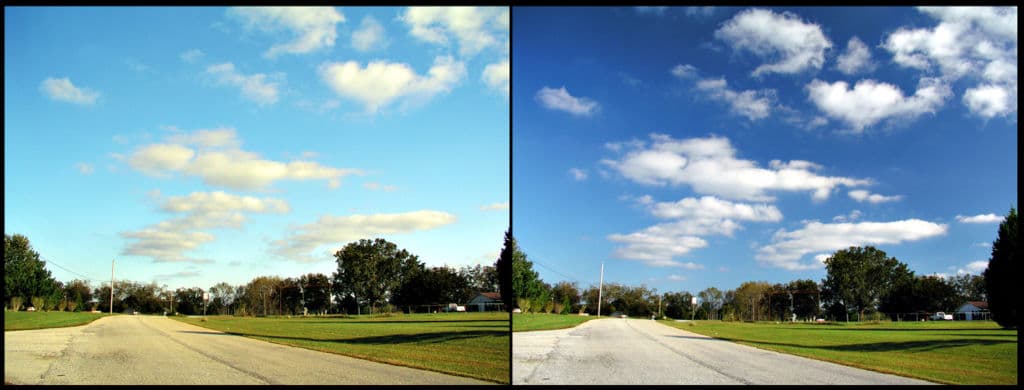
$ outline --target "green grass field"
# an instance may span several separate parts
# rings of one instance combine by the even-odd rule
[[[596,317],[589,316],[569,315],[534,313],[517,313],[512,315],[512,332],[560,329],[573,327]]]
[[[667,325],[704,335],[765,349],[882,372],[947,384],[1017,384],[1017,331],[1003,330],[990,321],[922,322],[842,324],[829,325],[809,324],[744,323],[711,321],[680,322],[662,321]]]
[[[198,318],[173,317],[181,321],[207,328],[276,343],[350,356],[385,363],[424,369],[507,384],[510,377],[510,339],[508,313],[503,312],[475,313],[406,314],[389,317],[350,316],[346,317],[280,317],[254,318],[223,316],[208,316],[205,322]]]
[[[73,312],[46,312],[4,311],[4,319],[5,331],[66,327],[84,325],[109,314],[105,313]]]

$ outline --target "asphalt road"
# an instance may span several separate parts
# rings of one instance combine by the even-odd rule
[[[384,364],[333,354],[280,345],[222,333],[158,316],[115,316],[102,318],[88,325],[76,327],[4,332],[4,356],[5,382],[17,384],[132,384],[137,385],[160,384],[176,385],[189,384],[209,385],[218,384],[483,384],[487,382],[428,371]]]
[[[696,334],[644,319],[595,319],[570,329],[513,333],[513,385],[534,384],[635,384],[658,385],[771,384],[791,385],[812,384],[884,385],[931,384],[928,382],[758,349]]]

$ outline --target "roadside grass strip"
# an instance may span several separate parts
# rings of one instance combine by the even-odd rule
[[[984,384],[1017,385],[1017,330],[1004,330],[992,321],[962,321],[853,323],[823,324],[762,322],[758,323],[707,321],[680,322],[662,321],[666,325],[707,336],[751,346],[865,369],[946,384],[980,385]]]
[[[355,316],[301,317],[253,317],[207,316],[205,321],[200,317],[173,317],[183,322],[223,332],[275,343],[359,358],[383,363],[429,370],[505,384],[509,383],[510,371],[510,332],[507,312],[475,313],[404,314],[386,317]]]
[[[51,328],[70,327],[84,325],[110,314],[106,313],[76,312],[50,312],[4,311],[4,331],[10,331],[40,329]]]
[[[562,329],[574,327],[587,321],[599,317],[589,316],[581,316],[573,314],[568,315],[536,313],[516,313],[512,315],[512,332]]]

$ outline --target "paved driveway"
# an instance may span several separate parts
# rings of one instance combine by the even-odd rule
[[[360,384],[481,384],[486,382],[434,372],[384,364],[333,354],[280,345],[214,331],[158,316],[115,316],[102,318],[88,325],[78,327],[4,332],[4,349],[5,381],[18,384]]]
[[[530,384],[677,384],[684,385],[741,384],[778,384],[787,385],[816,384],[879,385],[930,384],[924,381],[874,372],[806,358],[763,350],[695,334],[649,320],[608,318],[588,321],[572,329],[513,333],[513,385]]]

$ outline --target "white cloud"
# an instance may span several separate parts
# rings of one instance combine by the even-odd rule
[[[803,22],[798,16],[788,13],[777,14],[769,10],[759,9],[750,9],[739,13],[725,23],[715,33],[715,37],[729,43],[733,48],[748,50],[762,58],[777,59],[778,62],[759,65],[751,74],[757,76],[768,73],[797,73],[809,68],[820,69],[824,62],[824,52],[832,46],[831,42],[826,38],[817,24]]]
[[[960,268],[957,270],[957,274],[966,274],[981,275],[988,267],[989,260],[979,260],[977,261],[973,261],[967,264],[964,268]]]
[[[716,7],[712,6],[689,6],[685,8],[685,15],[692,17],[702,17],[704,18],[712,16],[715,13]]]
[[[466,71],[465,64],[449,56],[435,57],[433,66],[428,70],[427,75],[419,75],[406,63],[394,63],[381,60],[371,61],[364,67],[355,61],[322,63],[319,68],[320,76],[339,96],[358,101],[364,104],[367,113],[375,113],[381,108],[398,99],[405,99],[425,101],[440,93],[449,91],[464,78]]]
[[[294,228],[288,238],[272,241],[273,252],[287,258],[301,262],[312,262],[330,260],[327,256],[320,258],[309,255],[313,250],[323,245],[339,245],[360,239],[384,235],[408,233],[436,228],[456,222],[456,216],[445,212],[429,210],[422,210],[406,213],[340,216],[324,215],[314,222]]]
[[[299,160],[284,162],[261,159],[258,154],[242,150],[234,129],[226,128],[209,130],[201,130],[191,133],[179,133],[168,136],[164,143],[145,145],[135,150],[127,159],[128,164],[134,169],[150,176],[164,177],[174,173],[182,173],[200,177],[206,184],[242,190],[250,190],[265,187],[279,180],[327,180],[332,188],[337,187],[342,177],[362,173],[360,169],[326,167],[315,162]],[[189,146],[200,146],[196,150]]]
[[[645,206],[651,214],[659,218],[676,219],[676,221],[654,225],[630,234],[613,234],[608,236],[608,240],[625,243],[625,247],[615,249],[614,256],[620,258],[641,261],[650,266],[675,266],[696,269],[704,267],[693,263],[683,263],[673,260],[674,257],[688,254],[692,249],[707,247],[707,242],[698,236],[717,234],[731,237],[734,231],[743,228],[734,220],[778,222],[782,217],[782,213],[773,205],[754,205],[735,203],[708,196],[700,198],[685,198],[675,202],[655,202],[648,194],[634,199],[640,204]]]
[[[843,73],[849,75],[864,72],[871,72],[876,66],[871,60],[871,53],[869,48],[857,37],[853,37],[848,41],[846,52],[840,55],[837,59],[837,63],[836,68]]]
[[[791,270],[813,269],[822,267],[820,256],[816,256],[815,261],[810,263],[800,263],[801,257],[811,253],[832,252],[854,246],[877,245],[887,244],[893,245],[908,241],[915,241],[943,235],[947,232],[948,225],[934,223],[917,219],[910,219],[890,222],[870,222],[825,224],[815,221],[806,222],[803,228],[792,231],[781,229],[774,234],[771,244],[760,248],[756,256],[757,261],[770,266]]]
[[[358,30],[352,32],[352,46],[359,51],[367,51],[384,47],[386,43],[385,31],[383,26],[375,19],[371,16],[364,17]]]
[[[696,85],[697,89],[708,93],[709,97],[716,100],[727,102],[730,106],[731,111],[736,114],[744,116],[751,120],[756,120],[765,118],[769,116],[773,102],[775,99],[775,91],[771,89],[737,91],[728,89],[726,78],[720,78],[718,79],[705,79],[698,81]]]
[[[189,63],[194,63],[205,54],[201,50],[197,49],[190,49],[179,54],[179,58],[184,62]]]
[[[378,191],[378,190],[387,192],[391,192],[396,191],[397,187],[390,185],[384,185],[380,183],[374,182],[367,182],[363,184],[364,188],[374,191]]]
[[[996,116],[1006,116],[1016,111],[1016,102],[1011,102],[1012,95],[1005,87],[990,84],[977,87],[968,88],[963,95],[963,102],[969,109],[973,113],[985,118],[992,118]]]
[[[839,215],[832,218],[833,222],[852,222],[858,220],[862,216],[862,212],[856,209],[851,211],[848,215]]]
[[[663,6],[635,6],[633,8],[637,14],[650,14],[663,15],[668,8],[669,7]]]
[[[266,74],[259,73],[247,75],[236,71],[234,65],[229,62],[208,66],[205,72],[213,77],[218,84],[224,84],[240,88],[242,96],[257,103],[262,106],[278,102],[278,82],[268,81]]]
[[[549,88],[545,86],[536,93],[535,98],[541,105],[548,109],[564,111],[579,116],[589,116],[596,112],[599,108],[599,104],[596,102],[584,97],[575,97],[570,94],[564,86],[558,89]]]
[[[100,95],[99,93],[90,89],[77,87],[67,78],[56,79],[51,77],[42,81],[40,87],[41,91],[54,100],[63,101],[83,105],[93,105]]]
[[[765,221],[776,222],[782,219],[782,214],[775,206],[766,204],[754,205],[736,203],[710,196],[704,196],[700,198],[687,197],[676,202],[656,202],[651,207],[651,214],[660,218],[711,219],[731,219],[755,221]]]
[[[696,78],[698,70],[695,66],[688,64],[678,64],[669,71],[674,76],[681,79]]]
[[[410,34],[419,40],[440,45],[449,46],[452,41],[457,41],[459,48],[460,56],[472,56],[489,47],[496,47],[508,41],[509,19],[509,7],[409,7],[400,19],[410,27]]]
[[[75,168],[81,173],[86,175],[90,175],[94,173],[95,169],[93,165],[92,164],[84,163],[76,163]]]
[[[487,205],[481,206],[480,209],[482,211],[488,211],[507,210],[509,207],[509,202],[498,202]]]
[[[980,242],[972,245],[972,246],[977,247],[989,248],[990,249],[992,244],[989,242]]]
[[[121,233],[122,237],[132,241],[123,250],[121,254],[150,257],[155,262],[183,262],[206,263],[212,260],[193,258],[185,255],[186,251],[192,250],[215,239],[213,234],[200,230],[219,228],[241,228],[247,219],[244,213],[288,213],[291,209],[286,201],[272,198],[259,198],[230,194],[219,191],[210,193],[204,192],[194,192],[186,196],[173,196],[163,200],[158,191],[150,196],[162,201],[161,210],[172,213],[183,214],[183,216],[154,224],[138,231]]]
[[[922,78],[919,82],[917,90],[913,96],[905,97],[900,89],[894,85],[869,79],[859,80],[852,90],[844,80],[830,83],[816,79],[807,85],[808,97],[816,106],[828,116],[848,123],[854,132],[858,132],[883,120],[891,118],[900,118],[913,119],[925,113],[935,113],[951,94],[950,87],[938,79]]]
[[[672,275],[667,276],[667,279],[673,281],[684,281],[688,279],[684,276],[674,274],[670,274]]]
[[[509,60],[510,59],[506,58],[499,62],[490,64],[485,67],[481,77],[484,82],[492,89],[504,92],[505,96],[507,97],[509,93],[509,79],[510,75]]]
[[[669,227],[655,225],[644,230],[626,235],[618,234],[612,234],[607,237],[611,241],[624,243],[628,245],[614,251],[613,256],[617,258],[641,261],[649,266],[660,267],[686,267],[686,264],[673,260],[672,257],[685,255],[694,249],[702,248],[707,246],[707,242],[699,237],[684,234],[674,231]]]
[[[849,197],[859,202],[864,202],[866,201],[873,204],[897,201],[902,199],[901,195],[888,196],[877,194],[873,194],[866,190],[853,190],[848,192]]]
[[[302,54],[333,46],[337,37],[336,25],[345,21],[344,15],[332,7],[309,7],[282,6],[278,7],[235,7],[228,10],[229,15],[239,18],[248,29],[257,29],[267,32],[290,31],[294,37],[293,41],[274,45],[264,53],[265,57],[274,58],[282,54]]]
[[[588,175],[586,171],[578,168],[569,168],[568,173],[577,181],[582,181],[587,179]]]
[[[1000,223],[1004,218],[997,215],[993,213],[987,214],[981,214],[973,216],[969,216],[957,215],[956,218],[958,222],[965,223],[979,224],[992,223]]]
[[[727,138],[715,136],[677,140],[666,135],[651,134],[652,144],[648,147],[635,147],[618,160],[606,159],[600,161],[629,179],[638,183],[659,186],[688,184],[696,193],[720,196],[731,199],[762,201],[770,201],[775,199],[766,191],[812,191],[814,200],[825,200],[836,187],[841,185],[851,187],[871,184],[870,180],[844,177],[820,176],[813,171],[821,168],[815,164],[797,161],[786,163],[778,162],[772,163],[769,169],[758,167],[755,161],[737,159],[735,150]]]
[[[971,112],[982,117],[1006,116],[1017,111],[1017,7],[919,7],[920,11],[939,21],[933,28],[900,28],[887,36],[882,46],[893,55],[893,61],[901,66],[931,73],[940,73],[942,78],[951,81],[966,77],[980,82],[966,91],[962,100]]]

